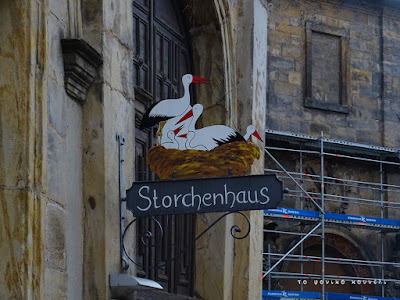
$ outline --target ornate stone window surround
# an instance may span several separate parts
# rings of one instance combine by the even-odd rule
[[[349,38],[350,34],[348,29],[338,28],[324,24],[307,21],[306,24],[306,45],[305,90],[304,105],[305,107],[341,113],[349,113],[350,109],[349,86],[350,88],[349,79],[350,79],[349,72],[350,61],[349,44]],[[339,94],[340,103],[326,103],[313,98],[312,89],[312,33],[315,32],[339,37],[340,41],[340,72],[339,76],[340,80],[339,85],[340,89]]]

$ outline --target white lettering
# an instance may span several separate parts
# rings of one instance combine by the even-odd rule
[[[147,193],[148,193],[150,188],[148,187],[150,186],[142,186],[139,190],[138,192],[140,197],[147,200],[149,204],[148,205],[146,208],[142,208],[138,206],[137,207],[138,209],[142,211],[146,211],[150,208],[152,203],[150,198],[142,194],[142,190],[145,189],[147,189]]]
[[[217,197],[220,197],[222,206],[224,203],[224,198],[222,194],[218,193],[213,193],[213,204],[216,205],[217,203]]]
[[[172,198],[169,196],[167,195],[163,197],[162,200],[162,206],[165,208],[169,208],[172,204]],[[165,199],[169,199],[169,203],[168,206],[165,202]]]
[[[174,194],[174,198],[175,208],[179,207],[178,206],[178,202],[179,198],[183,195],[181,194],[177,194],[179,195]]]
[[[227,190],[226,184],[224,184],[225,199],[225,203],[228,204],[228,199],[229,195],[232,195],[233,199],[232,197],[232,203],[230,207],[230,208],[234,207],[235,201],[236,201],[236,197],[235,193],[228,191]]]
[[[198,198],[198,209],[196,210],[200,210],[201,202],[201,196],[196,194],[194,194],[194,188],[192,185],[191,189],[192,201],[192,206],[194,206],[195,202],[195,198]]]
[[[211,206],[212,204],[213,203],[208,203],[208,204],[204,201],[209,200],[213,197],[212,196],[210,193],[207,193],[203,195],[202,201],[205,206]]]
[[[243,203],[247,203],[246,199],[246,195],[245,191],[241,191],[239,192],[238,192],[236,196],[237,198],[237,202],[243,204]]]
[[[251,191],[248,191],[248,199],[249,203],[254,204],[254,203],[258,203],[258,194],[255,190],[254,193],[255,199],[256,200],[252,201],[251,196]]]
[[[156,190],[154,190],[153,200],[154,202],[154,207],[157,209],[161,207],[161,205],[157,205],[157,199],[158,199]]]
[[[263,205],[268,203],[270,200],[269,196],[268,195],[263,193],[264,189],[266,193],[267,191],[268,193],[268,189],[267,187],[263,187],[260,191],[260,194],[265,198],[267,199],[263,202],[260,202],[260,204],[264,204]]]
[[[186,196],[191,196],[191,194],[189,193],[187,194],[185,194],[182,199],[182,204],[186,207],[194,206],[193,199],[192,197],[192,202],[189,204],[187,204],[185,200]]]

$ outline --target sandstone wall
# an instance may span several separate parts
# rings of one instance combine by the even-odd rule
[[[327,137],[384,146],[395,147],[400,145],[399,138],[394,132],[400,128],[399,119],[394,117],[397,108],[393,97],[398,94],[396,48],[398,44],[397,26],[400,14],[394,9],[384,9],[381,20],[382,9],[358,5],[341,5],[339,1],[273,1],[269,2],[269,39],[268,43],[269,87],[267,102],[267,128],[284,131],[316,135],[320,135],[321,129]],[[349,107],[349,113],[337,112],[327,109],[305,107],[306,87],[306,22],[324,26],[340,32],[348,32],[348,55],[349,67],[347,80],[348,98],[344,105]],[[330,64],[321,64],[319,68],[313,69],[315,78],[320,74],[328,73],[334,66]],[[324,47],[320,44],[315,43],[313,47]],[[323,48],[312,51],[323,51]]]

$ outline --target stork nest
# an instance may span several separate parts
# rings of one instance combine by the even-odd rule
[[[255,159],[260,157],[260,149],[252,143],[240,141],[225,144],[215,148],[210,151],[198,150],[189,150],[167,149],[161,146],[156,146],[149,149],[146,158],[151,170],[155,172],[160,179],[171,179],[174,170],[178,178],[189,178],[212,177],[227,176],[229,168],[231,166],[233,175],[245,175],[249,173],[250,167],[253,163]]]

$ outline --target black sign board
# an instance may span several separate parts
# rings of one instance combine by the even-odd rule
[[[134,182],[131,188],[127,192],[126,198],[127,202],[127,208],[132,211],[134,216],[150,216],[170,214],[204,213],[211,212],[256,210],[260,210],[274,208],[282,201],[283,193],[283,189],[282,182],[277,179],[275,175],[254,175],[252,176],[238,176],[214,178],[191,179],[164,181],[142,182]]]

